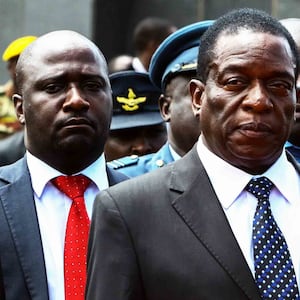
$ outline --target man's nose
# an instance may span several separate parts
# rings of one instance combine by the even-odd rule
[[[147,154],[154,152],[154,148],[153,150],[147,138],[143,137],[138,137],[134,142],[131,148],[131,154],[139,155],[139,156]]]
[[[256,110],[254,111],[261,112],[268,111],[273,108],[273,105],[269,94],[266,88],[263,84],[262,82],[256,81],[250,88],[250,90],[246,98],[243,102],[244,107],[247,109]]]
[[[65,102],[64,105],[64,109],[72,108],[77,110],[88,109],[90,105],[89,103],[84,97],[81,90],[80,89],[77,85],[73,84],[71,84],[68,89]]]

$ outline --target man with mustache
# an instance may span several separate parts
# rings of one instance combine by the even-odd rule
[[[94,206],[88,256],[87,299],[142,300],[196,300],[200,299],[213,300],[220,299],[224,300],[299,299],[300,267],[300,170],[294,158],[285,151],[284,146],[293,123],[299,60],[295,43],[288,31],[274,18],[262,11],[244,8],[230,12],[216,20],[201,37],[198,56],[197,77],[190,82],[190,90],[194,114],[201,120],[201,134],[196,145],[183,158],[162,168],[110,188],[97,196]]]
[[[124,179],[123,175],[107,168],[103,151],[109,131],[112,112],[112,99],[106,61],[102,53],[93,42],[76,32],[63,30],[51,32],[40,37],[27,48],[19,58],[16,70],[18,92],[13,97],[18,118],[25,128],[26,156],[14,164],[0,168],[0,257],[2,278],[6,300],[27,299],[73,299],[84,299],[84,292],[86,277],[86,259],[87,237],[93,202],[96,194],[108,187]]]

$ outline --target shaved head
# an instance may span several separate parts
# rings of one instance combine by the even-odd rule
[[[107,72],[107,63],[105,58],[103,54],[97,46],[90,40],[86,37],[74,31],[66,30],[60,30],[58,31],[54,31],[41,36],[35,41],[26,48],[21,54],[18,60],[16,68],[16,81],[18,89],[21,93],[23,87],[24,79],[26,72],[31,73],[32,68],[40,68],[37,64],[37,58],[46,53],[50,50],[52,54],[56,52],[63,56],[64,51],[66,53],[73,50],[74,48],[79,49],[90,49],[94,54],[95,58],[102,61]]]

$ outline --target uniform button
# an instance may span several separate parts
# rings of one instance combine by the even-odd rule
[[[161,159],[160,159],[156,161],[156,164],[159,168],[164,166],[165,164],[163,160]]]

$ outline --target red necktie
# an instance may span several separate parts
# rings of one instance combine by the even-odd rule
[[[52,180],[52,182],[59,190],[67,195],[73,201],[70,209],[67,224],[65,238],[64,259],[65,300],[83,300],[84,296],[86,280],[86,260],[88,237],[90,221],[86,209],[84,201],[84,193],[91,181],[83,175],[78,175],[74,176],[60,176]]]

